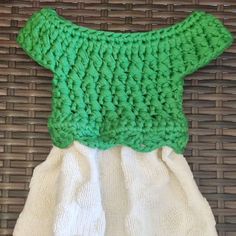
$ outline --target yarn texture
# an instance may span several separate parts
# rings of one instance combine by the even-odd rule
[[[31,16],[19,32],[16,42],[24,49],[27,54],[39,64],[53,72],[52,89],[52,109],[48,121],[48,129],[54,145],[61,148],[68,147],[75,140],[92,147],[104,150],[117,145],[125,145],[141,152],[148,152],[162,146],[172,147],[178,153],[183,153],[189,140],[188,120],[183,111],[183,94],[184,78],[209,63],[220,55],[227,48],[233,43],[233,36],[220,20],[209,13],[199,10],[192,13],[180,22],[165,28],[144,32],[121,33],[109,31],[97,30],[77,25],[70,21],[58,15],[54,8],[42,8]]]

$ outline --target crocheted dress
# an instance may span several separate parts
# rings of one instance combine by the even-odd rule
[[[220,20],[211,14],[200,10],[194,11],[183,20],[169,27],[145,32],[120,33],[116,32],[97,30],[77,25],[61,16],[52,8],[42,8],[31,16],[19,32],[16,43],[37,63],[52,72],[52,100],[51,113],[48,119],[48,129],[53,145],[51,150],[45,161],[35,167],[31,181],[29,193],[23,209],[16,223],[13,235],[18,236],[75,236],[153,236],[157,235],[170,236],[210,236],[217,235],[214,216],[208,202],[198,189],[189,166],[183,154],[189,139],[188,121],[183,111],[183,92],[184,78],[209,63],[233,43],[233,36]]]

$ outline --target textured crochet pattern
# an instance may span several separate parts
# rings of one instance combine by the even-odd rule
[[[33,14],[19,32],[17,39],[18,44],[25,50],[27,54],[39,64],[53,72],[52,89],[52,110],[48,122],[48,129],[54,145],[63,148],[68,147],[75,140],[92,147],[96,147],[104,150],[116,145],[127,145],[140,152],[148,152],[165,145],[171,147],[178,153],[183,153],[189,140],[188,122],[183,110],[183,93],[184,77],[204,66],[217,57],[233,43],[233,36],[220,20],[209,13],[199,10],[193,12],[183,20],[171,26],[146,32],[133,32],[127,33],[97,30],[77,25],[57,14],[55,9],[46,7],[41,9]]]

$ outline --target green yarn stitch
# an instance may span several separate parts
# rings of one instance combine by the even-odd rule
[[[145,152],[151,151],[162,146],[172,147],[178,153],[183,153],[188,142],[189,136],[187,119],[183,111],[183,95],[184,77],[209,63],[220,55],[227,48],[233,43],[233,36],[220,20],[208,13],[201,11],[195,11],[179,23],[165,28],[144,32],[133,32],[127,33],[97,30],[77,25],[62,17],[52,8],[42,8],[30,17],[20,31],[17,37],[17,42],[29,56],[42,66],[52,71],[54,76],[52,82],[52,110],[48,122],[48,128],[54,145],[63,148],[68,147],[75,140],[92,147],[104,150],[117,145],[124,145],[129,146],[138,151]]]

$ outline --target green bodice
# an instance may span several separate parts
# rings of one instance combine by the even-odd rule
[[[48,129],[54,145],[63,148],[67,147],[75,140],[92,147],[96,147],[103,150],[116,145],[127,145],[141,152],[146,152],[165,145],[174,148],[177,153],[183,153],[189,138],[187,119],[183,111],[183,93],[184,77],[202,67],[220,55],[233,41],[233,37],[223,23],[211,14],[200,11],[194,11],[182,21],[171,26],[146,32],[133,32],[127,33],[97,30],[77,25],[62,17],[52,8],[42,8],[30,17],[20,31],[17,37],[17,42],[31,58],[44,67],[52,71],[53,75],[52,86],[52,106],[51,114],[48,120]]]

